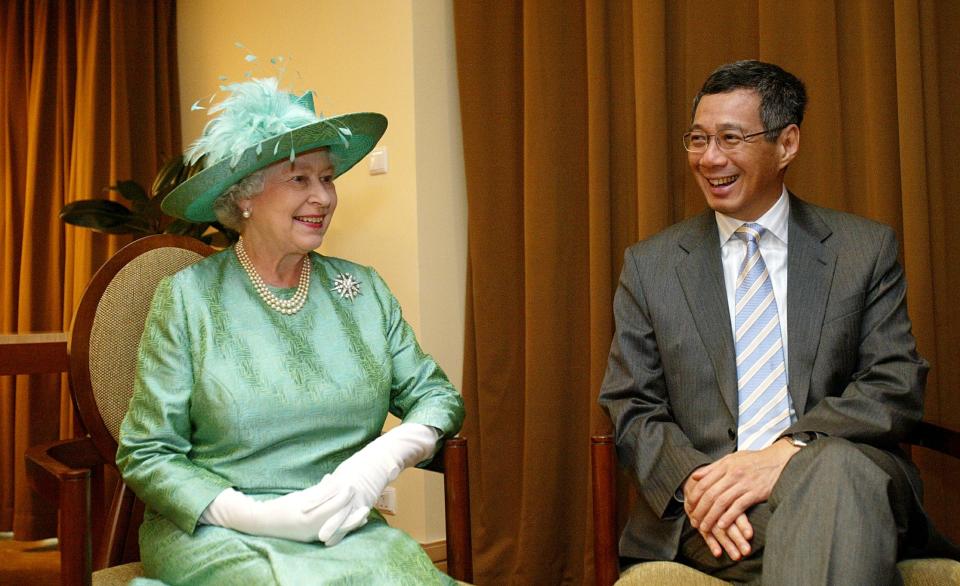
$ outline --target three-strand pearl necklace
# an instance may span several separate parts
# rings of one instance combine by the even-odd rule
[[[309,289],[311,269],[311,263],[309,255],[305,255],[302,261],[298,285],[294,295],[288,300],[281,299],[272,292],[255,269],[245,250],[242,237],[235,246],[235,253],[241,265],[248,275],[254,287],[263,301],[271,308],[285,315],[291,315],[297,313],[305,304]]]

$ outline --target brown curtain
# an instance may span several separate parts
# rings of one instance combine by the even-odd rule
[[[173,0],[29,0],[0,3],[0,260],[0,333],[61,331],[69,327],[75,305],[91,275],[127,239],[105,236],[63,225],[57,216],[61,207],[72,200],[102,196],[103,187],[131,178],[148,187],[163,160],[180,151],[179,110],[176,63],[175,6]],[[35,539],[55,534],[56,513],[28,488],[24,475],[23,452],[28,446],[74,434],[69,396],[61,376],[0,377],[0,531],[14,531],[15,539]]]
[[[960,267],[950,254],[960,249],[960,207],[956,193],[960,169],[953,161],[949,137],[960,135],[960,4],[949,0],[724,1],[676,0],[465,0],[454,3],[468,198],[469,265],[464,384],[468,413],[464,434],[470,439],[477,580],[480,584],[575,584],[592,582],[588,437],[610,427],[596,403],[612,332],[611,302],[625,246],[705,209],[703,198],[690,176],[680,138],[689,122],[691,100],[707,75],[720,64],[750,57],[775,62],[805,79],[811,97],[799,157],[786,177],[788,186],[808,201],[869,216],[897,228],[909,283],[909,308],[921,351],[934,365],[927,391],[927,419],[960,430],[960,312],[955,291],[960,290]],[[957,464],[918,454],[927,484],[927,506],[942,528],[960,539],[957,504],[948,489],[960,480]]]

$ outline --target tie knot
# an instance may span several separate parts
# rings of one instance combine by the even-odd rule
[[[739,238],[748,243],[758,243],[760,239],[767,229],[756,223],[746,223],[737,228],[734,234]]]

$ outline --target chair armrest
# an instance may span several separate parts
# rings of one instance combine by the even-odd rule
[[[99,475],[98,470],[103,461],[90,439],[84,438],[58,441],[31,447],[26,452],[26,469],[28,480],[32,488],[43,496],[58,503],[60,514],[59,544],[61,552],[61,583],[67,585],[90,585],[92,572],[91,479]]]
[[[89,437],[75,439],[61,440],[30,447],[25,453],[27,477],[32,488],[43,497],[56,501],[60,498],[61,486],[62,482],[77,481],[89,478],[94,468],[104,463]]]
[[[909,443],[913,445],[922,447],[960,459],[960,432],[956,431],[925,421],[921,421],[917,426],[909,439]]]
[[[595,582],[597,586],[612,586],[619,577],[619,567],[616,510],[616,463],[613,439],[611,435],[593,435],[591,439],[591,460],[593,492]]]

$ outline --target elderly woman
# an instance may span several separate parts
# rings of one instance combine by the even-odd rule
[[[237,244],[164,280],[157,289],[141,342],[135,392],[122,428],[117,460],[125,481],[148,506],[140,534],[141,557],[147,575],[171,584],[446,584],[453,581],[436,571],[419,544],[402,532],[389,527],[373,506],[384,487],[406,467],[430,460],[443,438],[456,433],[464,418],[461,398],[432,358],[422,352],[391,291],[374,269],[313,252],[322,244],[338,202],[334,180],[368,154],[387,127],[382,114],[362,113],[322,119],[314,114],[311,94],[300,97],[278,90],[273,78],[230,85],[231,96],[213,109],[220,112],[186,154],[192,161],[205,156],[205,168],[178,187],[162,202],[165,212],[191,221],[219,220],[242,234]],[[402,424],[380,435],[388,411],[402,419]]]

